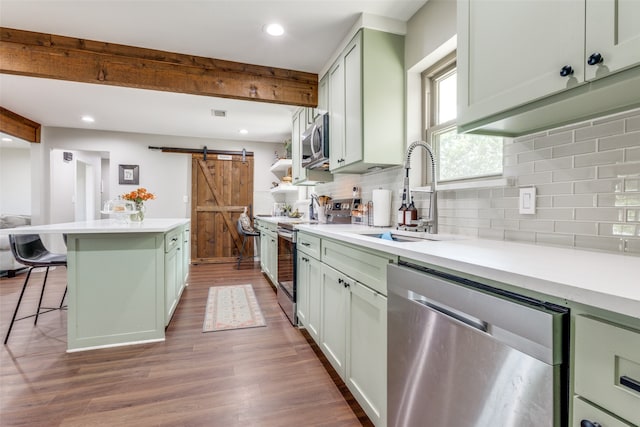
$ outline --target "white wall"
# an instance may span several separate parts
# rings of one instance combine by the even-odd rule
[[[30,151],[28,146],[24,148],[0,148],[0,214],[31,214],[31,186],[30,163]]]
[[[148,146],[161,146],[202,149],[205,145],[211,150],[231,150],[238,151],[243,148],[254,153],[254,191],[265,195],[254,198],[254,212],[270,212],[273,201],[268,195],[271,183],[277,179],[268,171],[274,159],[274,152],[282,150],[282,144],[255,142],[217,141],[200,138],[179,137],[63,128],[46,128],[43,133],[42,156],[48,160],[60,150],[70,151],[87,156],[93,151],[95,157],[91,161],[94,167],[98,192],[102,178],[109,179],[102,186],[113,198],[139,187],[118,184],[118,164],[139,164],[140,187],[144,187],[155,194],[157,199],[146,204],[146,217],[190,217],[190,202],[184,203],[184,197],[191,198],[191,156],[187,154],[165,153],[155,150],[150,150]],[[43,222],[58,222],[58,200],[67,200],[67,196],[58,199],[52,190],[49,195],[41,194],[37,197],[51,200],[47,213],[43,217]],[[49,193],[44,183],[48,182],[48,176],[35,184],[33,190]],[[102,170],[102,164],[109,164],[108,172]],[[52,169],[53,180],[59,172]],[[103,158],[96,163],[95,158]],[[58,163],[50,161],[51,166]]]

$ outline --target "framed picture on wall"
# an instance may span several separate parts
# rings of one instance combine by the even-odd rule
[[[119,185],[139,185],[139,165],[119,165]]]

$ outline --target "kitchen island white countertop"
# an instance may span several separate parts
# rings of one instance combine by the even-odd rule
[[[640,319],[640,257],[634,256],[513,242],[468,238],[464,236],[434,235],[442,241],[397,242],[362,235],[385,232],[392,229],[375,228],[357,225],[300,224],[296,226],[299,230],[388,253],[405,258],[515,286],[521,288]]]
[[[88,221],[29,226],[9,229],[0,229],[0,234],[54,234],[58,233],[71,234],[123,233],[159,232],[163,233],[173,229],[178,226],[186,224],[191,220],[188,218],[147,218],[141,222],[125,222],[114,219],[105,219]]]

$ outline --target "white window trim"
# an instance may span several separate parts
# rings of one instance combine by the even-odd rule
[[[439,160],[438,146],[432,142],[432,134],[450,126],[455,123],[455,120],[435,125],[437,112],[433,112],[432,105],[432,81],[433,77],[446,74],[452,69],[456,67],[456,50],[437,63],[430,67],[422,73],[423,113],[423,125],[425,140],[435,151],[434,155]],[[505,186],[515,186],[515,179],[504,176],[504,160],[503,158],[502,171],[503,172],[489,175],[469,177],[442,181],[437,181],[436,189],[441,190],[445,190],[481,188],[487,188]],[[412,191],[431,191],[432,183],[428,185],[412,189]]]

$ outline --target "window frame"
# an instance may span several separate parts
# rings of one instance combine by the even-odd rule
[[[442,180],[440,178],[440,146],[434,142],[434,135],[446,133],[448,131],[456,128],[457,118],[442,123],[438,123],[438,92],[435,87],[438,81],[454,72],[457,72],[456,52],[454,51],[422,72],[422,91],[423,125],[425,141],[430,144],[434,152],[436,159],[436,175],[438,183],[457,183],[474,182],[491,179],[500,178],[504,177],[504,160],[502,159],[501,172],[494,173]],[[502,144],[504,148],[504,138],[502,138]]]

